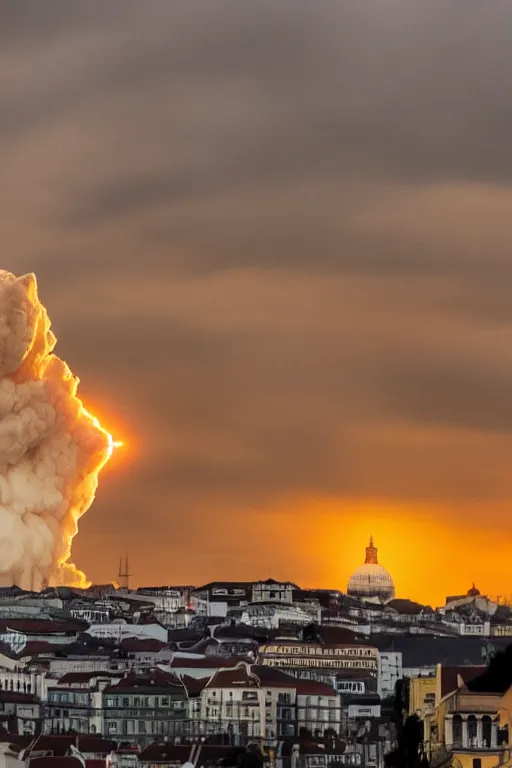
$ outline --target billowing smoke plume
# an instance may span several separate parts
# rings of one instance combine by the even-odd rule
[[[18,278],[0,269],[0,586],[15,584],[25,589],[38,590],[49,584],[86,584],[85,576],[69,562],[71,542],[77,531],[77,521],[94,499],[99,471],[112,453],[112,438],[83,407],[76,395],[78,382],[64,362],[52,354],[56,341],[45,309],[38,299],[36,278],[31,274]]]

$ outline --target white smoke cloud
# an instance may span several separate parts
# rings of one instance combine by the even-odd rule
[[[77,531],[77,521],[93,502],[98,480],[98,472],[112,454],[112,438],[85,409],[76,395],[78,382],[65,363],[53,354],[56,341],[45,309],[39,301],[35,276],[31,274],[17,278],[0,269],[0,586],[17,585],[25,589],[39,590],[48,584],[86,584],[85,576],[69,562],[71,542]]]

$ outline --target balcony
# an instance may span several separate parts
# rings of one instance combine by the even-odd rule
[[[499,765],[509,759],[510,754],[504,754],[511,752],[510,747],[503,745],[489,746],[484,742],[476,743],[473,745],[469,745],[463,746],[462,742],[458,741],[451,745],[450,749],[452,753],[473,754],[477,754],[481,753],[503,755],[500,759]]]

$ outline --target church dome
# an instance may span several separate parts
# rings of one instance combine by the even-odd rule
[[[349,579],[347,591],[348,595],[362,599],[375,598],[385,601],[393,599],[395,595],[395,591],[392,578],[388,571],[378,563],[377,554],[377,549],[374,545],[372,537],[366,550],[366,558],[363,565],[356,569]]]

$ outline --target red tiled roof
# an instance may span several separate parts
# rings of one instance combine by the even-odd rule
[[[181,677],[181,681],[187,692],[189,697],[194,697],[199,696],[201,692],[204,688],[208,682],[208,678],[194,678],[188,675],[184,675]]]
[[[31,656],[47,654],[54,654],[67,650],[69,647],[68,645],[51,643],[46,641],[28,641],[25,646],[21,649],[17,655],[20,658]]]
[[[83,735],[41,735],[33,740],[28,750],[29,755],[32,751],[39,752],[41,751],[53,753],[55,757],[63,757],[67,755],[71,746],[75,747],[83,754],[91,753],[109,755],[116,747],[116,743],[100,736],[85,734]]]
[[[108,755],[116,748],[116,742],[93,734],[86,734],[78,736],[78,749],[83,754],[94,753]]]
[[[32,735],[5,733],[0,733],[0,742],[14,745],[20,748],[25,748],[30,744],[33,739]]]
[[[47,756],[43,757],[39,757],[29,758],[26,763],[27,765],[33,768],[83,768],[81,761],[77,757],[67,756]]]
[[[199,766],[209,763],[214,763],[233,755],[234,751],[233,746],[218,744],[214,744],[204,743],[201,747],[197,758]],[[215,737],[206,737],[210,739]]]
[[[313,681],[314,680],[296,679],[296,689],[298,695],[311,695],[330,696],[337,697],[338,695],[331,686],[324,683]]]
[[[76,745],[76,737],[72,736],[41,735],[33,740],[27,750],[27,757],[33,752],[50,752],[53,756],[62,757],[66,756],[71,745]]]
[[[192,750],[191,745],[174,745],[170,743],[153,743],[142,750],[138,757],[139,762],[145,763],[174,762],[179,762],[183,764],[187,762]]]
[[[486,666],[441,666],[441,698],[443,698],[457,689],[458,685],[458,676],[461,677],[464,683],[468,683],[475,678],[482,674],[486,670]]]
[[[6,703],[10,702],[17,703],[36,703],[38,700],[35,695],[14,691],[10,691],[0,690],[0,703]]]
[[[214,657],[196,658],[176,657],[171,660],[170,666],[176,668],[184,667],[193,668],[202,668],[214,670],[221,668],[227,668],[234,667],[242,661],[246,661],[247,660],[240,657],[231,657],[226,659]]]
[[[239,688],[249,687],[254,688],[258,688],[260,682],[258,677],[252,674],[248,674],[247,669],[244,664],[233,669],[225,670],[220,670],[214,674],[205,686],[207,688],[230,688],[234,687]]]
[[[72,672],[64,674],[58,681],[58,685],[71,685],[75,684],[86,683],[93,679],[100,678],[119,678],[123,674],[106,671],[94,671],[92,672]]]
[[[139,674],[129,673],[117,683],[107,687],[104,691],[114,693],[118,691],[133,689],[166,689],[179,687],[177,688],[184,689],[178,677],[162,670],[152,670],[146,674]]]
[[[297,678],[294,677],[276,668],[263,665],[253,665],[252,672],[257,675],[264,687],[289,687],[296,688]]]
[[[165,648],[169,648],[168,644],[157,639],[153,638],[140,638],[134,637],[132,638],[124,638],[119,647],[122,651],[129,652],[152,652],[157,653]]]
[[[62,620],[58,619],[54,620],[36,619],[14,619],[0,618],[0,632],[5,632],[9,630],[16,631],[29,635],[34,634],[73,634],[85,631],[89,625],[85,622],[77,620]]]

